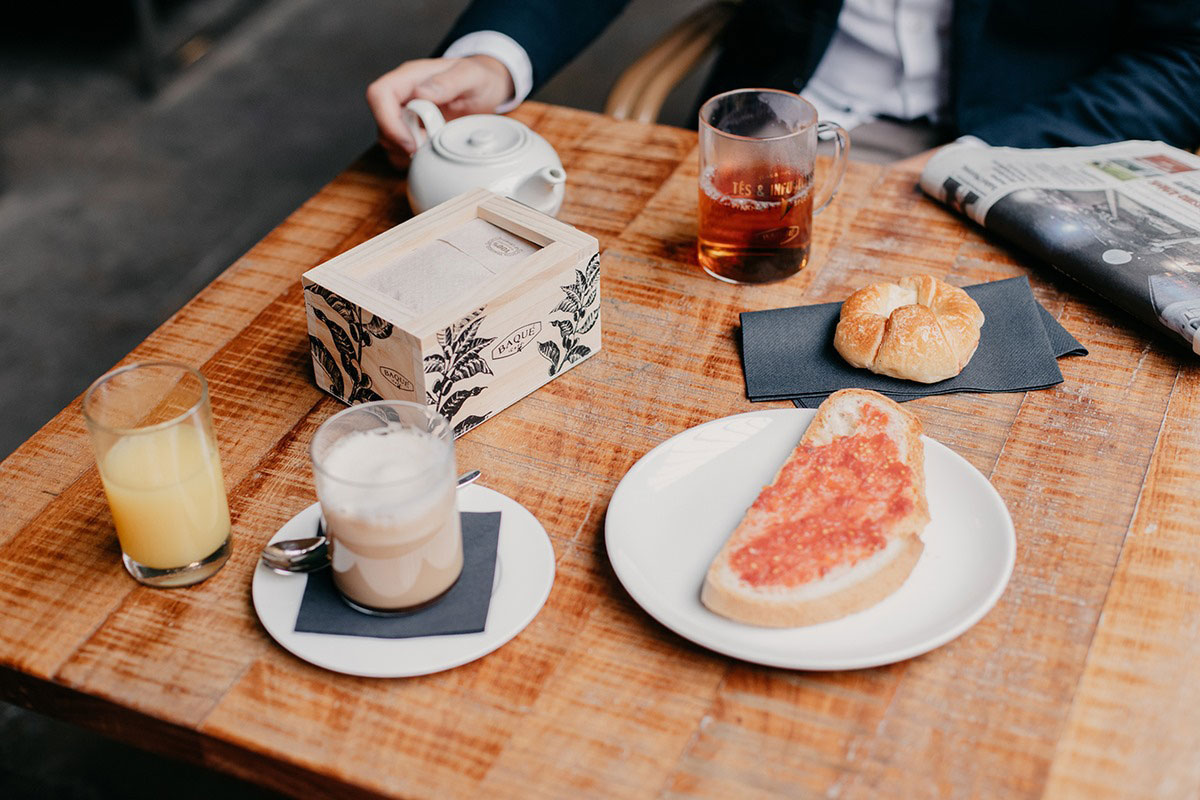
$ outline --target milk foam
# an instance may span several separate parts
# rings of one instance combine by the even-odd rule
[[[349,433],[336,442],[324,456],[323,465],[326,472],[338,479],[358,483],[386,483],[412,480],[442,464],[444,445],[430,433],[396,425]]]

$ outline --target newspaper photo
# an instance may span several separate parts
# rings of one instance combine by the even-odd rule
[[[1048,263],[1150,325],[1164,327],[1200,355],[1200,156],[1158,142],[1130,141],[1100,146],[1034,150],[996,147],[965,141],[944,147],[928,163],[921,176],[921,187],[927,194],[967,216],[1000,237]]]

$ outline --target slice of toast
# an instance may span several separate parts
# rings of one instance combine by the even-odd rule
[[[901,586],[924,550],[920,536],[930,519],[925,493],[924,452],[919,421],[895,402],[873,391],[852,389],[835,392],[819,407],[817,414],[769,486],[764,488],[710,565],[700,596],[710,610],[737,621],[768,627],[804,626],[835,619],[872,606]]]

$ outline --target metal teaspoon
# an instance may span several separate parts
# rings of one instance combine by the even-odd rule
[[[327,541],[322,524],[318,522],[318,536],[297,539],[283,540],[268,544],[264,547],[260,557],[263,564],[270,569],[280,574],[305,573],[321,569],[329,564],[329,557]],[[476,481],[481,475],[481,470],[471,470],[457,477],[456,486],[460,488]]]

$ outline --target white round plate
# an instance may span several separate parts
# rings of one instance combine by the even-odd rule
[[[332,671],[367,677],[407,677],[424,675],[456,667],[482,657],[508,642],[532,621],[548,597],[555,575],[554,551],[543,528],[527,509],[504,495],[476,484],[458,490],[459,511],[481,512],[502,511],[497,554],[497,578],[484,631],[479,633],[392,639],[299,632],[293,630],[307,579],[305,575],[279,575],[259,563],[253,576],[252,593],[255,610],[265,629],[279,644],[299,658]],[[320,505],[315,503],[293,517],[270,540],[310,537],[316,533]]]
[[[1008,581],[1015,561],[1015,534],[1007,508],[988,480],[957,453],[924,436],[928,504],[932,519],[922,536],[926,548],[903,586],[875,606],[840,619],[806,627],[779,629],[740,624],[711,612],[699,602],[700,590],[709,564],[764,485],[770,482],[816,413],[808,409],[770,409],[721,418],[684,431],[655,448],[632,467],[615,490],[606,518],[606,547],[616,575],[635,601],[662,624],[689,640],[720,653],[763,665],[808,670],[836,670],[869,667],[900,661],[934,649],[966,631],[996,603]]]

